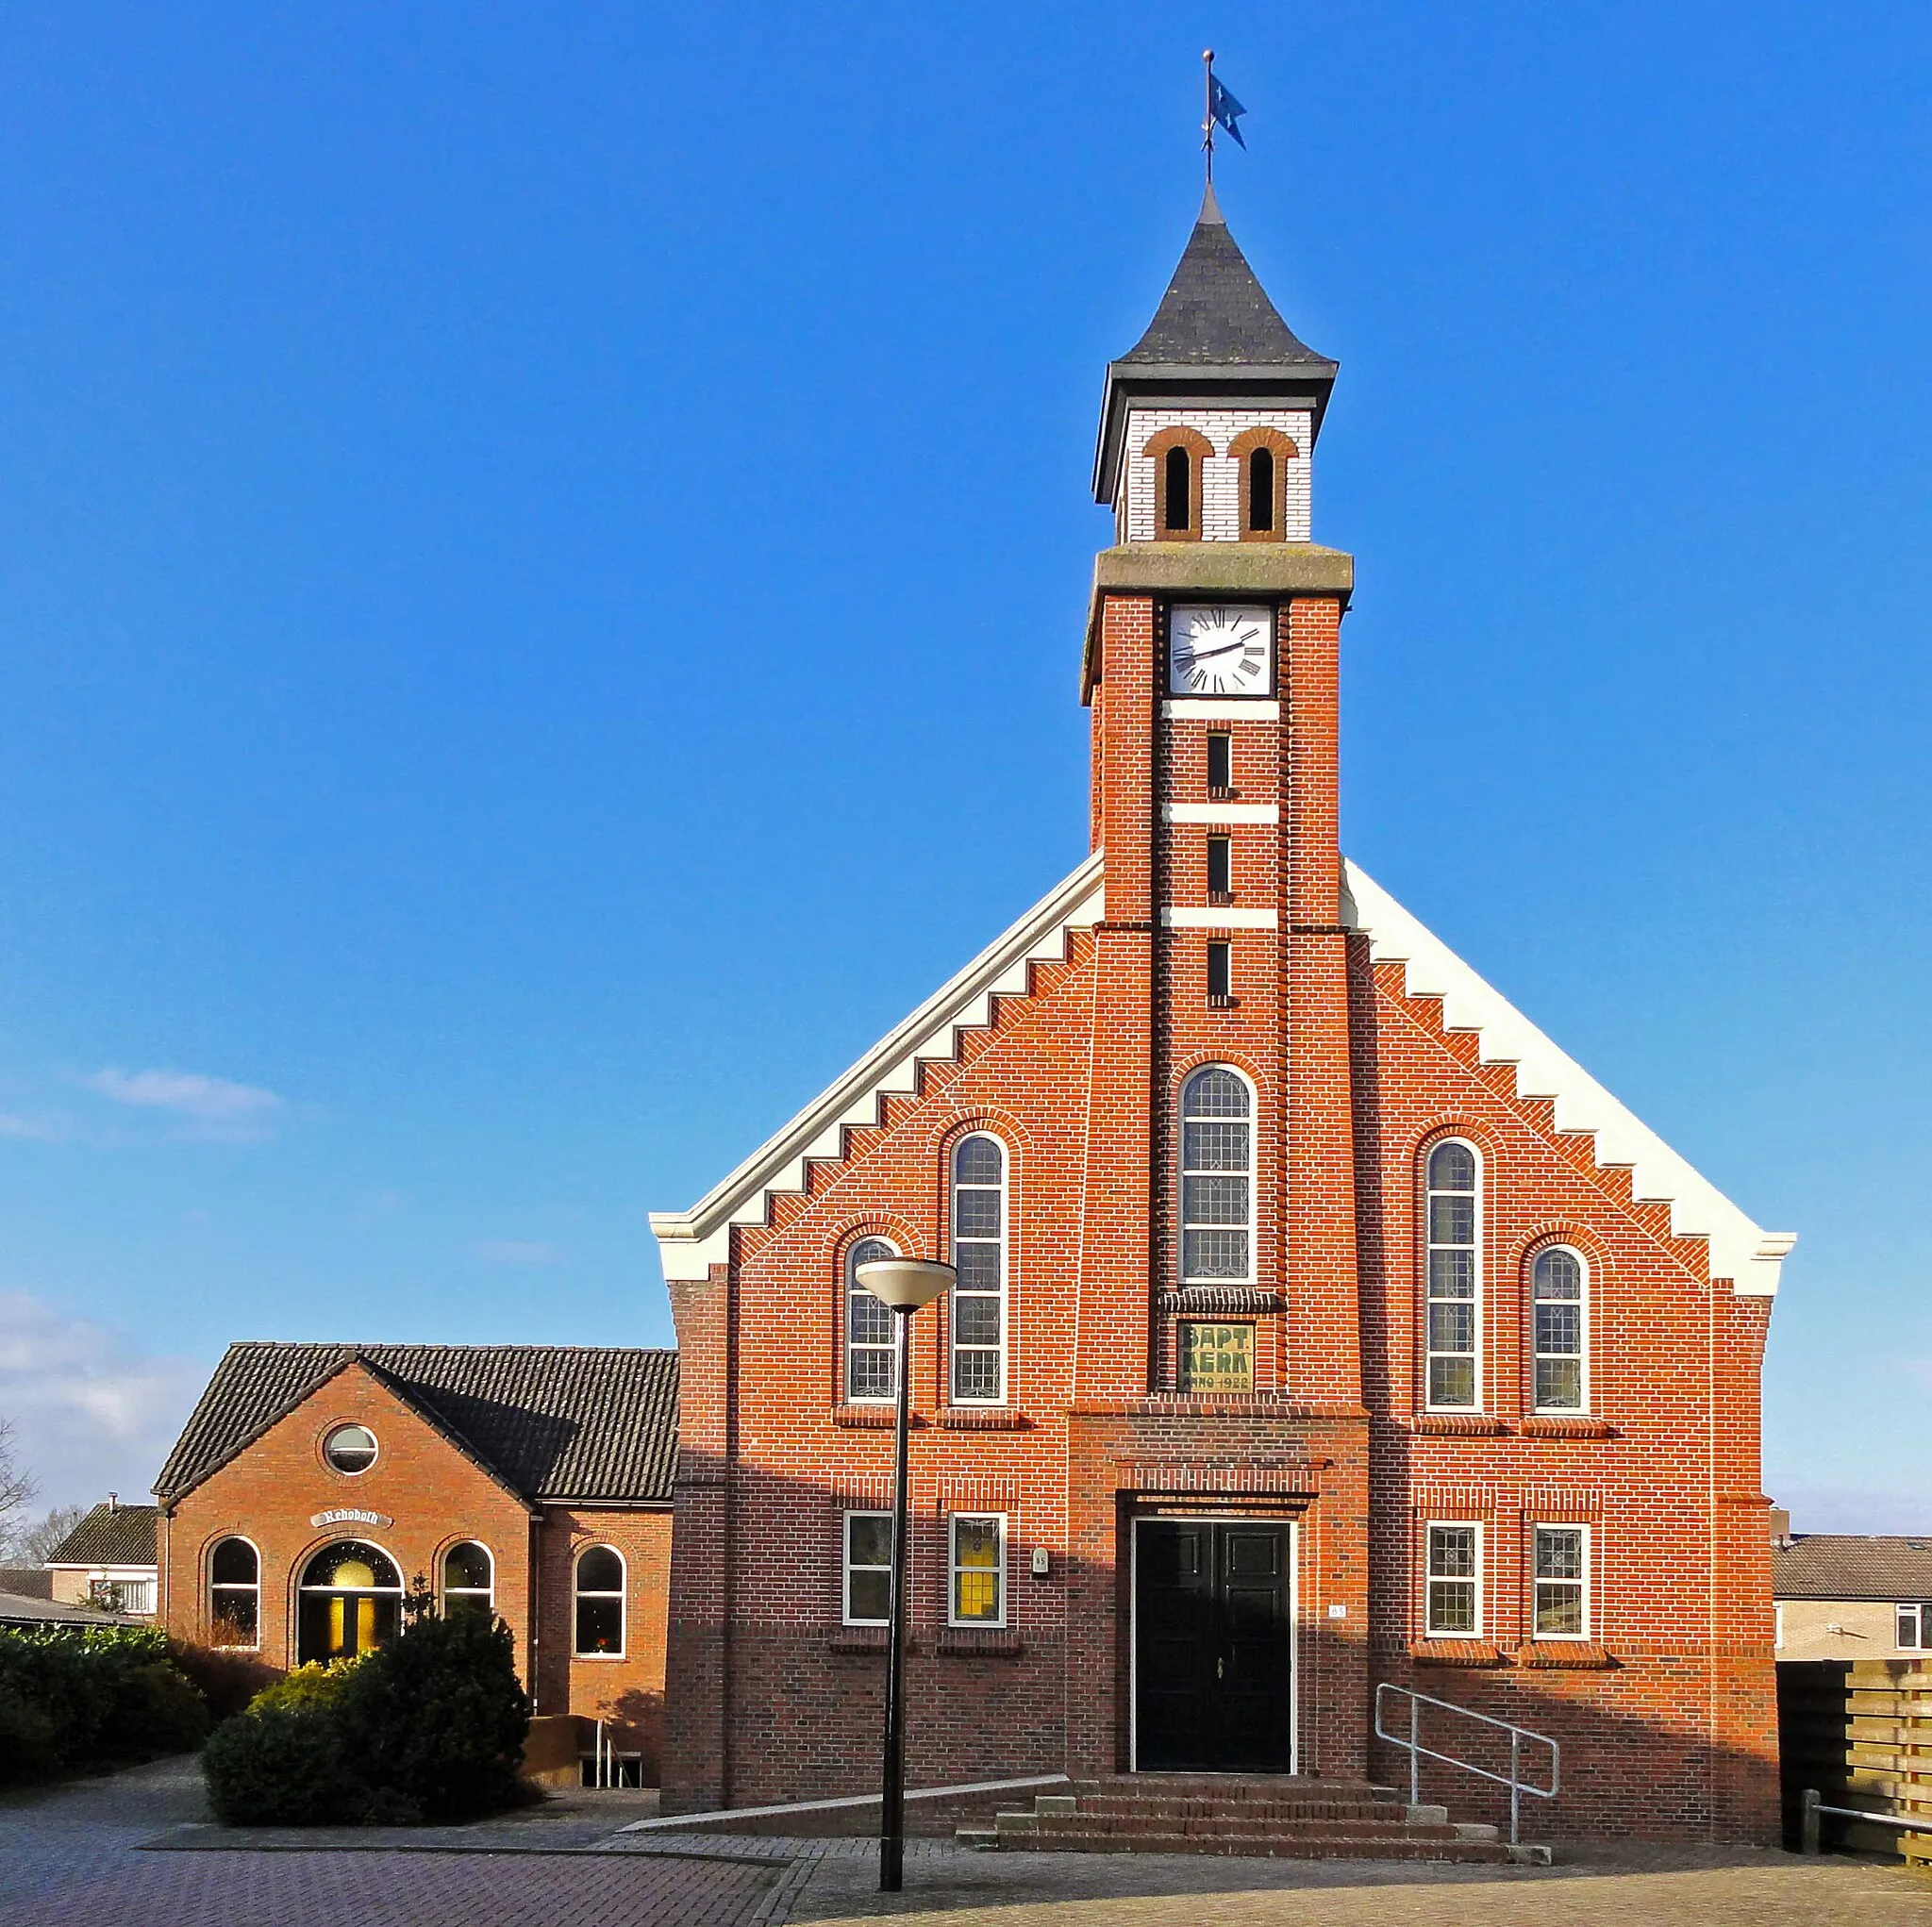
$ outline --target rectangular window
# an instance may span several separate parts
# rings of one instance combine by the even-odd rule
[[[1910,1651],[1924,1650],[1932,1641],[1932,1603],[1899,1603],[1896,1610],[1898,1648]]]
[[[958,1626],[1002,1626],[1005,1622],[1005,1517],[956,1515],[950,1520],[950,1623]]]
[[[892,1520],[890,1513],[847,1512],[844,1517],[842,1600],[844,1623],[851,1625],[882,1625],[888,1623],[890,1612]]]
[[[1533,1629],[1535,1638],[1585,1639],[1589,1636],[1588,1589],[1589,1570],[1589,1529],[1582,1525],[1539,1526],[1533,1532]]]
[[[1232,792],[1232,776],[1231,735],[1224,732],[1212,732],[1207,736],[1207,785],[1211,793]]]
[[[1206,839],[1207,886],[1210,897],[1225,897],[1232,895],[1231,838],[1224,835],[1211,835]]]
[[[1231,943],[1214,940],[1207,945],[1208,995],[1211,1000],[1231,1001]]]
[[[1481,1526],[1474,1523],[1430,1523],[1426,1528],[1426,1565],[1425,1634],[1431,1637],[1479,1637],[1481,1630]]]
[[[1246,1393],[1254,1391],[1254,1325],[1245,1323],[1213,1323],[1188,1321],[1179,1327],[1180,1390],[1195,1393]]]

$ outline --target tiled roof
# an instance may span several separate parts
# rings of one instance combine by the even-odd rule
[[[156,1482],[156,1492],[171,1502],[202,1481],[344,1367],[358,1360],[373,1369],[455,1442],[526,1500],[670,1501],[676,1443],[678,1363],[675,1351],[628,1348],[244,1343],[230,1346]]]
[[[91,1626],[123,1626],[146,1623],[89,1606],[51,1602],[45,1599],[0,1591],[0,1625],[29,1627],[51,1625]]]
[[[52,1574],[42,1568],[0,1568],[0,1594],[10,1594],[25,1598],[51,1600]]]
[[[152,1505],[99,1505],[94,1506],[47,1557],[46,1565],[123,1566],[154,1566],[157,1562],[157,1507]]]
[[[1225,225],[1210,189],[1174,277],[1144,336],[1118,365],[1132,367],[1141,365],[1260,368],[1313,365],[1332,376],[1335,366],[1297,339],[1283,321]]]
[[[1773,1550],[1774,1597],[1781,1599],[1832,1599],[1901,1602],[1932,1601],[1932,1534],[1910,1537],[1806,1535]]]

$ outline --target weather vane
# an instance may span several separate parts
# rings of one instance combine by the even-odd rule
[[[1236,123],[1247,110],[1218,79],[1213,71],[1214,52],[1210,47],[1202,53],[1206,74],[1206,113],[1203,124],[1207,184],[1211,189],[1213,177],[1214,133],[1217,125],[1223,128],[1236,143],[1245,149],[1245,141]]]

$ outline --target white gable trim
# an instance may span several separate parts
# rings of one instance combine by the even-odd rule
[[[1031,961],[1064,961],[1070,929],[1093,925],[1104,917],[1103,856],[1097,852],[908,1018],[689,1211],[650,1214],[667,1280],[702,1280],[711,1265],[727,1259],[732,1224],[767,1224],[770,1194],[803,1190],[808,1158],[840,1156],[846,1127],[877,1125],[883,1095],[916,1091],[920,1060],[948,1061],[957,1055],[959,1031],[990,1023],[993,996],[1024,993]]]
[[[1516,1065],[1519,1095],[1552,1099],[1558,1130],[1593,1133],[1599,1167],[1630,1167],[1634,1198],[1669,1204],[1674,1234],[1708,1240],[1710,1275],[1729,1279],[1740,1296],[1772,1296],[1777,1288],[1781,1261],[1796,1242],[1796,1233],[1765,1233],[1353,863],[1344,863],[1343,920],[1368,936],[1375,961],[1404,963],[1408,994],[1441,997],[1446,1027],[1477,1032],[1482,1062]]]

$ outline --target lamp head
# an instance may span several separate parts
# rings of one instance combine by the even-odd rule
[[[913,1313],[954,1286],[958,1273],[952,1265],[896,1257],[861,1263],[855,1270],[856,1282],[894,1312]]]

